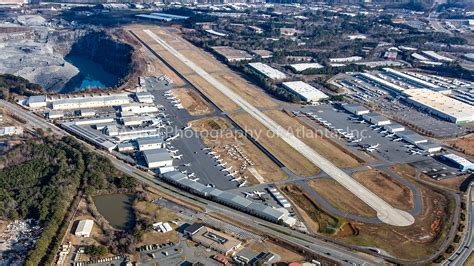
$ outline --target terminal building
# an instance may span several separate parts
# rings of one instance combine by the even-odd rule
[[[297,95],[307,102],[317,102],[329,98],[328,96],[319,90],[312,86],[304,82],[300,81],[294,81],[290,82],[286,82],[282,83],[283,87],[289,91]]]

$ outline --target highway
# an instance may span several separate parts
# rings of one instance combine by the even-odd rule
[[[298,151],[310,161],[363,201],[377,212],[377,216],[382,222],[396,226],[407,226],[414,223],[414,217],[407,212],[397,209],[393,207],[374,193],[355,180],[311,148],[255,107],[249,103],[239,95],[223,84],[193,62],[187,58],[155,34],[151,31],[145,28],[144,32],[179,60],[225,95],[267,128],[280,137],[291,146]]]
[[[208,212],[215,212],[247,225],[253,229],[285,241],[293,245],[320,255],[346,265],[382,265],[385,260],[365,254],[359,252],[334,243],[319,239],[293,230],[289,228],[272,223],[205,199],[196,197],[196,196],[180,190],[159,180],[155,176],[139,170],[132,166],[118,159],[110,153],[97,149],[86,142],[79,140],[96,152],[108,157],[117,169],[156,189],[183,201],[188,202],[203,208]],[[0,106],[10,110],[26,120],[28,120],[24,127],[37,128],[50,131],[55,134],[61,136],[71,135],[52,124],[22,108],[6,101],[0,99]]]
[[[470,185],[467,191],[467,197],[466,206],[467,220],[466,231],[463,237],[463,241],[460,244],[458,248],[443,264],[444,266],[466,265],[466,262],[469,257],[474,251],[474,237],[473,224],[474,220],[473,205],[474,205],[473,198],[473,184]]]

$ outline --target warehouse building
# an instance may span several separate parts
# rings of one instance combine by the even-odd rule
[[[120,116],[128,116],[123,114],[125,113],[137,114],[150,113],[154,113],[159,111],[159,107],[152,105],[148,105],[136,103],[130,103],[126,104],[120,105],[119,110],[121,114]]]
[[[78,115],[82,117],[91,117],[95,116],[96,112],[95,110],[87,109],[82,109],[78,111]]]
[[[137,101],[141,103],[152,104],[154,101],[154,97],[150,92],[144,91],[143,92],[139,92],[135,93],[135,97]]]
[[[474,106],[467,104],[438,92],[436,92],[426,89],[414,89],[403,92],[407,97],[405,100],[409,103],[420,108],[425,110],[425,111],[448,121],[459,124],[473,122],[474,120]]]
[[[447,155],[443,155],[443,158],[455,164],[459,169],[463,171],[470,170],[474,170],[474,163],[471,162],[465,158],[462,157],[455,154],[445,154]]]
[[[46,96],[41,95],[39,96],[30,96],[27,101],[27,105],[32,108],[42,108],[47,106],[47,100]]]
[[[355,115],[362,115],[369,114],[370,111],[361,105],[357,104],[346,104],[341,106],[350,113],[354,114]]]
[[[425,143],[421,143],[417,144],[417,147],[424,151],[428,152],[429,153],[434,153],[439,152],[442,150],[442,146],[436,143],[434,143],[429,141]]]
[[[119,143],[117,146],[117,150],[120,152],[130,152],[135,150],[135,145],[132,144],[134,143],[128,142],[126,143]]]
[[[405,127],[400,124],[396,123],[392,123],[394,124],[385,125],[384,128],[386,130],[391,133],[395,133],[404,131],[405,129]]]
[[[400,86],[381,78],[369,73],[360,73],[355,75],[357,77],[371,84],[373,84],[380,87],[385,90],[394,92],[398,94],[404,92],[406,89]]]
[[[428,141],[427,139],[420,135],[412,131],[405,131],[397,133],[397,137],[398,136],[407,142],[411,144],[416,145],[423,143],[427,143]]]
[[[98,147],[106,150],[111,151],[115,149],[117,145],[105,136],[99,131],[93,129],[89,126],[85,126],[81,127],[73,122],[66,122],[61,124],[61,127],[75,135],[89,142]]]
[[[156,137],[144,138],[140,138],[136,139],[136,142],[139,150],[142,151],[156,149],[164,148],[164,142],[162,137],[160,136],[154,136]]]
[[[363,59],[362,57],[358,56],[351,56],[351,57],[333,58],[329,58],[329,61],[332,63],[346,63],[359,61]]]
[[[267,78],[274,80],[282,80],[287,78],[286,74],[263,63],[258,62],[256,63],[249,63],[249,67],[250,66],[260,74],[261,74]]]
[[[56,119],[63,118],[64,116],[64,112],[60,110],[52,110],[47,113],[48,120],[49,119]]]
[[[125,126],[138,126],[143,124],[147,122],[150,122],[154,119],[148,116],[127,116],[125,117],[121,117],[121,123]]]
[[[78,237],[90,237],[94,223],[94,221],[92,220],[87,219],[85,220],[81,220],[79,221],[76,229],[74,234]]]
[[[163,149],[146,150],[142,152],[142,153],[144,157],[148,168],[152,169],[169,166],[172,166],[172,158],[166,149],[162,148]]]
[[[292,64],[289,66],[295,70],[293,71],[300,72],[310,69],[320,69],[325,67],[318,63],[299,63],[297,64]]]
[[[307,102],[317,102],[329,98],[328,96],[319,90],[312,86],[304,82],[300,81],[294,81],[290,82],[286,82],[282,83],[283,87],[289,91],[297,95]]]
[[[401,79],[405,82],[413,85],[420,88],[425,88],[435,90],[437,90],[442,89],[439,86],[416,77],[409,75],[397,70],[389,68],[385,68],[383,69],[387,75]]]
[[[454,60],[452,59],[447,57],[439,54],[434,51],[422,51],[422,53],[430,58],[435,60],[438,61],[447,62],[451,62]]]
[[[391,124],[391,121],[383,116],[379,114],[375,113],[369,113],[362,116],[364,120],[378,126],[383,126]]]
[[[55,99],[50,100],[52,105],[52,109],[58,110],[89,108],[108,107],[113,106],[117,106],[129,103],[130,99],[127,94],[113,94],[111,95],[85,95],[71,98]]]

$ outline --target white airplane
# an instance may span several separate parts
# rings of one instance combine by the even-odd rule
[[[178,138],[179,137],[179,133],[177,133],[177,134],[173,136],[166,139],[166,142],[174,140]]]
[[[386,130],[384,130],[379,132],[382,134],[385,134],[389,132]]]
[[[214,188],[216,186],[214,184],[210,183],[205,186],[208,187]]]
[[[416,150],[410,150],[411,155],[413,155],[418,154],[416,155],[421,155],[421,152]]]
[[[397,138],[392,140],[395,142],[397,142],[403,140],[403,138]]]
[[[230,180],[232,182],[240,182],[242,179],[242,177],[237,177]]]
[[[172,96],[168,97],[165,99],[172,100],[176,100],[176,97]]]
[[[192,173],[187,176],[189,177],[195,177],[195,173]]]
[[[364,124],[367,122],[364,120],[358,120],[356,121],[355,122],[355,123]]]
[[[184,126],[182,129],[182,130],[186,130],[191,128],[191,125],[187,124],[189,125]]]
[[[187,167],[191,166],[191,163],[187,163],[183,164],[183,166]]]
[[[237,186],[240,187],[238,188],[245,186],[247,182],[247,180],[245,180]]]
[[[211,158],[218,160],[217,159],[221,158],[220,157],[220,155],[216,155]]]
[[[182,103],[178,100],[175,100],[171,101],[171,103],[177,105],[175,104],[179,104]]]
[[[416,146],[408,144],[403,146],[409,148],[413,148]]]
[[[383,137],[391,138],[389,137],[394,137],[395,135],[395,133],[391,133],[386,135]]]
[[[178,149],[174,150],[167,150],[171,153],[175,153],[179,151]]]
[[[228,163],[226,162],[222,163],[220,163],[215,166],[219,167],[223,167]]]
[[[361,138],[353,140],[350,142],[354,143],[358,143],[363,139]]]
[[[260,197],[261,196],[267,194],[265,192],[257,191],[253,191],[254,194]]]
[[[255,195],[253,193],[249,192],[244,192],[242,193],[246,196],[243,197],[247,198],[250,197],[254,197]]]
[[[207,150],[211,150],[211,148],[207,147],[200,149],[206,151]]]
[[[212,155],[216,154],[216,152],[212,151],[207,153],[208,155]]]
[[[180,160],[182,158],[183,154],[178,155],[172,156],[173,159],[177,159]]]
[[[225,176],[229,176],[234,177],[238,172],[239,171],[235,171],[231,173],[229,173]]]
[[[373,152],[377,149],[370,148],[366,148],[365,150],[369,152]]]
[[[232,168],[232,166],[230,166],[230,167],[222,169],[221,171],[224,171],[229,172]]]
[[[369,149],[377,149],[380,145],[378,142],[377,144],[368,146]]]
[[[216,160],[216,162],[220,164],[223,163],[223,159],[220,159]]]
[[[189,179],[192,181],[196,182],[200,179],[198,178],[194,178],[196,179]]]

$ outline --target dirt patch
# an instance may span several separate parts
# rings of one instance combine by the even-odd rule
[[[213,111],[210,105],[195,91],[191,89],[185,88],[178,88],[172,90],[174,96],[178,98],[185,109],[192,115],[204,115],[211,114]]]
[[[413,193],[410,188],[407,187],[392,177],[378,170],[373,169],[359,172],[353,174],[354,179],[355,179],[360,183],[376,194],[387,202],[394,207],[404,210],[409,210],[413,208]]]
[[[316,204],[314,199],[305,192],[297,185],[287,185],[281,187],[282,192],[290,198],[292,202],[298,206],[304,212],[305,212],[310,219],[318,224],[318,233],[326,234],[330,235],[336,233],[344,222],[344,219],[339,218],[335,216],[331,215],[325,211]]]
[[[210,118],[205,118],[191,121],[190,123],[193,130],[199,132],[219,131],[229,129],[233,127],[225,119],[218,117],[212,117]]]
[[[277,254],[279,254],[281,258],[280,262],[284,262],[288,263],[296,261],[301,261],[305,259],[305,257],[297,253],[292,251],[292,250],[278,245],[270,241],[267,241],[263,243],[255,241],[253,243],[249,244],[248,248],[252,251],[256,253],[265,252],[271,252]]]
[[[469,156],[474,156],[474,136],[471,136],[467,137],[463,137],[453,140],[449,140],[445,142],[446,144],[459,151]]]
[[[332,179],[315,179],[309,182],[309,184],[312,188],[335,208],[341,211],[364,217],[375,217],[376,213],[373,209],[341,185]]]
[[[358,167],[363,160],[359,158],[343,147],[334,142],[328,138],[323,136],[320,132],[311,127],[306,125],[297,119],[291,117],[283,111],[279,110],[272,110],[264,112],[276,122],[286,129],[291,132],[306,144],[327,159],[335,164],[336,166],[344,168]]]
[[[319,170],[316,166],[288,144],[282,139],[269,130],[262,124],[246,113],[231,114],[231,118],[253,137],[258,142],[289,169],[291,171],[297,175],[304,176],[311,176],[317,174]]]

